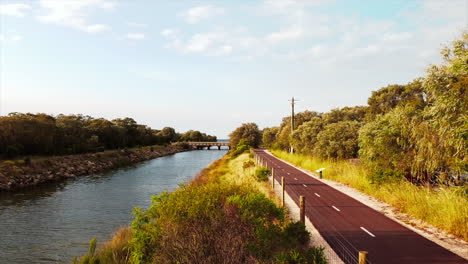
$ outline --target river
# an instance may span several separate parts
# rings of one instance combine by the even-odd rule
[[[187,182],[208,165],[225,154],[226,150],[203,150],[185,152],[140,163],[135,166],[112,171],[101,175],[93,175],[81,177],[54,184],[48,184],[13,193],[0,193],[0,263],[70,263],[74,256],[80,256],[87,252],[88,243],[91,238],[98,238],[98,244],[111,238],[112,233],[120,227],[128,225],[132,220],[132,211],[135,206],[146,208],[150,205],[151,196],[166,191],[171,191],[177,188],[180,183]]]

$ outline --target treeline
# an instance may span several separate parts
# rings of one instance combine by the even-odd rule
[[[321,113],[306,111],[295,115],[296,130],[291,134],[290,117],[285,117],[279,127],[265,128],[262,133],[263,146],[269,148],[287,150],[291,147],[297,152],[317,156],[323,159],[347,159],[358,158],[373,171],[373,180],[377,182],[406,177],[413,182],[437,182],[446,183],[460,181],[460,176],[468,173],[468,94],[468,33],[464,33],[461,39],[453,42],[451,46],[443,49],[442,54],[444,61],[441,65],[431,65],[427,71],[427,76],[415,80],[405,85],[390,85],[372,93],[368,100],[368,106],[345,107],[340,109],[334,109],[326,113]]]
[[[217,137],[191,130],[184,133],[177,133],[174,128],[166,127],[160,130],[153,129],[145,125],[139,124],[133,119],[128,117],[109,120],[81,115],[62,115],[54,116],[45,114],[17,113],[11,113],[7,116],[0,116],[0,157],[13,157],[21,155],[59,155],[101,151],[111,149],[127,148],[141,146],[168,144],[172,142],[201,141],[216,141]]]

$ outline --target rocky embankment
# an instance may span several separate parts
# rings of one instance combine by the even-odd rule
[[[30,159],[18,160],[0,160],[0,191],[10,191],[25,187],[37,185],[42,183],[58,181],[69,178],[103,172],[108,170],[130,165],[143,161],[155,158],[169,155],[189,150],[182,145],[155,146],[131,149],[119,150],[113,150],[96,153],[91,153],[75,155],[63,156],[39,157]]]

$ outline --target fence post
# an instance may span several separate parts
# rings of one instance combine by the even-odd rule
[[[359,251],[359,264],[366,264],[366,257],[368,253],[367,251]]]
[[[274,178],[274,170],[272,167],[271,171],[272,181],[272,186],[273,190],[275,185],[274,184],[275,179]]]
[[[322,172],[323,171],[320,171],[319,174],[319,178],[322,179],[322,175],[323,177]]]
[[[301,195],[300,198],[300,220],[304,225],[305,223],[305,197]]]
[[[285,177],[283,176],[281,177],[282,193],[282,205],[284,208],[285,204]]]

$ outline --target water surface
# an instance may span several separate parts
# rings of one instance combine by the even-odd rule
[[[158,194],[166,190],[170,191],[176,189],[179,183],[187,182],[205,167],[225,154],[227,150],[202,150],[181,153],[144,162],[132,167],[116,170],[100,175],[85,176],[59,183],[42,185],[37,187],[13,193],[0,193],[0,263],[69,263],[74,256],[80,256],[87,252],[87,244],[90,239],[96,237],[100,243],[109,239],[115,230],[130,223],[132,219],[132,210],[136,205],[147,209],[152,195]]]

